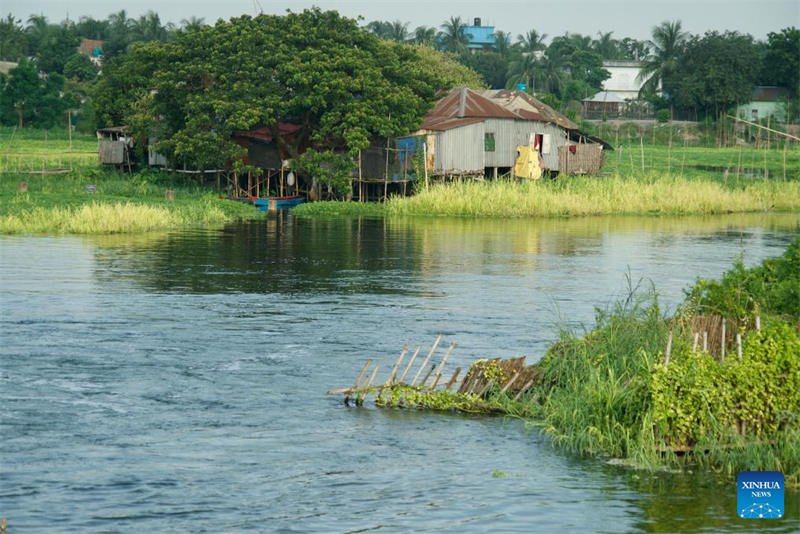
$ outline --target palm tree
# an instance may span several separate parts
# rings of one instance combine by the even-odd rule
[[[200,29],[207,24],[205,24],[205,18],[203,17],[190,16],[188,19],[182,19],[181,22],[182,29],[185,31],[195,31]]]
[[[119,12],[110,14],[107,19],[107,21],[112,28],[114,28],[114,31],[119,31],[125,29],[129,29],[131,25],[132,21],[128,16],[126,10],[122,9]]]
[[[40,43],[48,30],[49,24],[46,16],[41,14],[37,15],[30,15],[27,21],[28,25],[25,29],[25,32],[28,38],[29,48],[29,54],[36,55]]]
[[[511,44],[510,41],[510,33],[497,30],[494,34],[495,41],[493,47],[494,52],[504,58],[508,56],[510,49]]]
[[[566,80],[567,76],[562,67],[561,63],[545,54],[537,60],[538,68],[536,75],[536,86],[542,92],[556,94],[560,95],[563,91],[566,84]]]
[[[418,26],[414,31],[414,41],[419,44],[427,43],[431,44],[435,41],[437,33],[435,28],[423,26]]]
[[[513,61],[509,65],[507,83],[507,87],[512,88],[520,83],[525,83],[531,92],[535,89],[535,84],[538,67],[538,59],[532,54],[520,55]]]
[[[404,23],[399,20],[395,20],[395,21],[389,24],[387,35],[388,39],[400,42],[404,42],[408,40],[409,35],[408,28],[409,23],[407,22]]]
[[[666,91],[669,80],[675,73],[677,69],[678,59],[681,53],[687,36],[687,32],[682,31],[682,24],[680,20],[670,22],[666,21],[653,28],[653,39],[648,42],[650,52],[647,56],[637,78],[638,83],[644,82],[639,94],[656,91],[660,84]]]
[[[132,27],[133,40],[146,42],[153,41],[166,41],[169,33],[169,28],[162,25],[158,14],[152,10],[148,10],[145,14],[141,16],[133,22]]]
[[[16,62],[25,57],[27,52],[27,39],[20,20],[14,18],[10,13],[6,19],[0,19],[0,60]]]
[[[524,34],[518,34],[516,46],[520,49],[522,53],[531,53],[544,50],[546,46],[543,41],[549,36],[546,33],[540,34],[534,29]]]
[[[473,35],[466,32],[466,25],[461,19],[461,17],[452,17],[441,25],[442,33],[441,37],[442,43],[444,49],[453,52],[462,53],[467,51],[467,46]]]
[[[619,42],[612,37],[613,32],[605,32],[607,33],[598,32],[598,38],[592,42],[592,47],[594,51],[601,55],[604,59],[608,60],[619,59],[621,54]]]
[[[392,23],[386,21],[382,21],[379,20],[370,22],[366,25],[366,29],[372,32],[378,37],[382,39],[389,39],[389,35],[391,31]]]
[[[569,41],[576,45],[577,48],[582,51],[587,51],[592,50],[592,38],[589,36],[585,36],[581,34],[574,33],[574,34],[567,32],[565,35]]]

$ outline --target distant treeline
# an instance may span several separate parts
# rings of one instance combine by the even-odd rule
[[[718,117],[739,103],[748,102],[754,85],[773,85],[791,89],[787,101],[789,116],[796,117],[800,100],[800,30],[793,27],[770,33],[764,42],[744,33],[710,31],[698,36],[683,31],[681,21],[665,21],[652,29],[652,39],[615,38],[612,32],[599,32],[595,37],[573,33],[552,37],[533,29],[516,37],[498,29],[493,35],[494,43],[478,51],[470,50],[470,26],[459,17],[451,17],[438,27],[420,26],[411,30],[408,22],[372,21],[362,27],[383,40],[427,45],[452,55],[455,60],[478,73],[489,88],[512,88],[522,83],[539,98],[573,118],[579,113],[579,101],[596,93],[610,74],[603,66],[603,60],[642,60],[641,79],[646,81],[639,98],[656,111],[663,109],[696,117]],[[96,124],[92,103],[93,89],[102,67],[76,51],[82,38],[102,41],[102,63],[131,52],[137,43],[178,41],[181,35],[207,27],[204,18],[190,17],[177,24],[163,23],[153,10],[135,19],[122,10],[101,21],[90,16],[53,23],[41,15],[31,15],[25,22],[10,15],[0,22],[0,60],[20,62],[20,67],[1,78],[3,97],[0,107],[0,123],[49,127],[66,121],[66,109],[81,109],[84,128]]]

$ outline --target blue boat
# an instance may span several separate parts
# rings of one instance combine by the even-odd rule
[[[256,198],[254,201],[255,206],[264,211],[279,209],[289,209],[305,202],[305,197],[297,195],[297,196],[272,197],[262,198]]]

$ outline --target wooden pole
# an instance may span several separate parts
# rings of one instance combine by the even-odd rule
[[[401,353],[392,371],[389,379],[387,383],[393,383],[396,377],[396,375],[400,365],[408,350],[408,343],[406,343],[403,348]]]
[[[739,361],[741,362],[742,360],[742,340],[741,333],[737,333],[736,335],[737,351],[737,356]]]
[[[726,320],[723,316],[721,330],[722,335],[721,346],[721,361],[724,365],[725,360],[726,338]]]
[[[665,354],[665,366],[668,366],[669,364],[671,352],[673,339],[673,332],[671,329],[669,332],[666,349]]]
[[[72,151],[73,147],[72,138],[71,109],[68,112],[68,123],[69,143],[70,165],[70,171],[74,170],[73,169],[73,158]],[[129,172],[130,170],[130,162],[129,164]]]
[[[428,371],[424,378],[420,384],[420,388],[424,387],[425,383],[426,383],[428,378],[430,377],[434,370],[435,370],[436,366],[435,364],[431,364],[431,366]]]
[[[781,136],[798,141],[800,141],[800,137],[798,137],[763,126],[740,118],[727,115],[730,118],[736,121],[750,125],[756,127],[760,129],[766,130],[777,135]]]
[[[642,172],[644,173],[645,169],[645,163],[643,145],[643,137],[640,137],[640,141],[641,159]]]
[[[705,331],[703,333],[703,350],[704,352],[708,352],[708,333],[709,332]]]
[[[695,353],[696,353],[699,341],[699,332],[697,332],[694,334],[694,338],[692,352]]]
[[[427,151],[427,134],[423,139],[423,148],[424,170],[425,188],[427,192],[429,185],[428,169],[427,162],[428,164]],[[784,159],[785,161],[785,154]],[[785,168],[785,163],[784,166]]]
[[[759,333],[761,330],[761,324],[760,315],[759,315],[757,316],[756,317],[756,329]]]
[[[440,334],[436,339],[421,367],[420,367],[413,380],[410,386],[414,386],[419,378],[422,372],[427,366],[428,363],[443,337],[444,336]]]
[[[452,352],[456,345],[454,341],[449,347],[442,361],[436,371],[434,379],[433,386],[430,386],[432,390],[438,382],[441,376],[444,367]]]
[[[513,402],[517,402],[528,389],[534,384],[534,380],[530,380],[530,381],[526,383],[513,399]]]
[[[419,346],[418,346],[415,351],[405,369],[398,382],[401,383],[403,382],[406,376],[413,364],[420,351],[421,347]]]
[[[518,378],[522,372],[522,368],[516,372],[508,382],[504,385],[499,394],[499,395],[503,395],[511,386]]]
[[[445,390],[450,390],[451,388],[456,382],[460,373],[461,369],[460,367],[457,367],[453,375],[446,385]]]

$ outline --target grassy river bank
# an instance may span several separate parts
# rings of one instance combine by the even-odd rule
[[[43,175],[4,174],[0,181],[0,234],[39,233],[99,234],[132,233],[221,224],[239,219],[264,216],[251,206],[219,199],[209,189],[159,173],[145,172],[129,175],[92,169],[82,169],[69,174]],[[167,190],[174,192],[174,200],[166,199]],[[18,191],[20,182],[25,182],[28,190]],[[86,186],[94,186],[94,192],[87,192]]]

